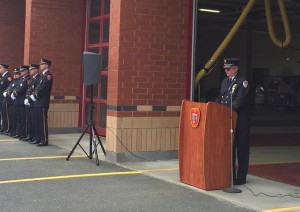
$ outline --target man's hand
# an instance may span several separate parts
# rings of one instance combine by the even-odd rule
[[[11,99],[13,100],[17,99],[16,98],[12,92],[11,97]]]
[[[27,99],[24,100],[24,105],[30,106],[29,100]]]
[[[33,101],[37,101],[37,99],[33,96],[35,95],[30,95],[30,97]]]

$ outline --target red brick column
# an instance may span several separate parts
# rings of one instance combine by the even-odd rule
[[[49,111],[49,127],[78,127],[78,115],[79,101],[82,71],[81,66],[81,62],[83,47],[83,41],[84,31],[83,27],[84,9],[84,0],[26,0],[25,42],[24,47],[24,63],[38,63],[40,59],[44,57],[52,60],[53,64],[51,68],[54,79],[52,91],[52,96],[51,107]]]
[[[25,1],[13,0],[1,0],[0,3],[0,44],[1,48],[0,53],[0,62],[7,63],[10,67],[11,73],[14,68],[18,68],[23,62],[24,34],[24,24],[25,16],[24,11],[25,5]]]
[[[109,160],[124,160],[131,155],[129,151],[142,154],[146,157],[151,157],[158,154],[162,156],[174,153],[177,157],[177,139],[180,105],[185,96],[186,90],[188,22],[189,1],[183,0],[111,0],[110,33],[109,65],[108,88],[107,147]]]

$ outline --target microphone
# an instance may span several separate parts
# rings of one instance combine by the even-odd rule
[[[229,92],[234,84],[235,84],[236,80],[237,79],[233,79],[228,89]]]
[[[233,94],[237,86],[237,84],[234,84],[232,87],[231,93]]]

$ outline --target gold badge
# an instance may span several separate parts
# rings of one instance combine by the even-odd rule
[[[199,108],[191,108],[190,113],[190,118],[191,124],[193,128],[197,128],[199,124],[200,120],[200,112]]]

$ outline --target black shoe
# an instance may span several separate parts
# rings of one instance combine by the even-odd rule
[[[41,141],[34,140],[28,143],[33,144],[39,144],[40,142]]]
[[[0,134],[5,135],[6,135],[7,131],[5,130],[1,131],[0,130]]]
[[[29,137],[23,138],[23,141],[27,141],[32,140],[32,138],[28,136]]]
[[[43,146],[48,146],[48,142],[43,141],[43,142],[38,143],[37,145],[38,147]]]
[[[27,141],[29,143],[35,141],[34,139],[31,139]]]
[[[246,184],[246,180],[238,179],[237,179],[233,181],[233,185],[241,185]]]

